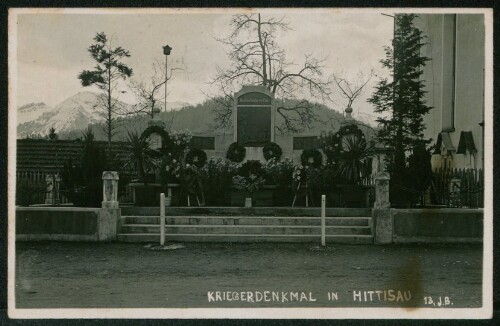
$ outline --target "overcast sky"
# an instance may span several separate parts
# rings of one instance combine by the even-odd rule
[[[168,84],[169,90],[168,101],[184,101],[193,104],[199,103],[206,99],[204,93],[213,91],[208,83],[215,74],[216,66],[228,66],[229,62],[224,47],[214,39],[228,34],[230,17],[235,12],[204,12],[190,13],[183,11],[159,14],[145,11],[139,14],[121,14],[51,13],[19,14],[17,24],[17,105],[33,102],[42,102],[54,106],[80,91],[90,90],[98,91],[94,88],[83,88],[77,78],[80,71],[93,68],[95,64],[89,55],[87,49],[96,33],[103,31],[109,36],[113,35],[117,44],[130,51],[131,57],[125,61],[134,71],[133,80],[147,80],[152,72],[151,65],[154,60],[164,61],[162,46],[168,43],[173,49],[169,59],[169,66],[182,59],[187,70],[176,74]],[[281,9],[263,14],[263,18],[285,16],[292,30],[280,35],[278,39],[281,47],[286,50],[288,60],[301,64],[305,53],[320,58],[327,58],[325,74],[343,74],[352,77],[360,71],[369,72],[372,68],[377,75],[387,75],[387,71],[382,70],[379,61],[384,57],[383,46],[389,45],[392,37],[393,19],[378,13],[348,13],[308,11],[285,11]],[[378,78],[373,78],[364,95],[354,105],[354,114],[373,115],[372,106],[365,102]],[[336,95],[336,102],[329,105],[337,110],[343,110],[343,99]],[[129,103],[134,101],[130,91],[119,97]]]

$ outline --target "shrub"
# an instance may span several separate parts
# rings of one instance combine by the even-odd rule
[[[30,182],[28,178],[21,178],[16,181],[16,205],[23,206],[27,206],[38,203],[43,203],[45,199],[46,189],[45,185]]]
[[[278,186],[279,187],[290,187],[292,184],[292,179],[295,167],[294,162],[290,159],[286,158],[283,160],[279,161],[274,158],[271,158],[264,167],[266,178],[269,182]]]
[[[237,168],[236,164],[225,160],[221,158],[210,158],[200,171],[200,173],[205,193],[206,201],[208,205],[223,205],[227,204],[224,194],[229,193],[232,183],[232,177],[236,174]]]
[[[103,150],[95,143],[93,131],[89,127],[84,134],[84,147],[80,162],[75,163],[71,160],[65,163],[61,173],[62,181],[61,189],[65,196],[73,202],[74,206],[93,207],[100,207],[102,199],[102,174],[106,167],[106,158]]]

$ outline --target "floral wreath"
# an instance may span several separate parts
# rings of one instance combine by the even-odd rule
[[[141,135],[142,140],[147,138],[153,134],[157,134],[161,136],[162,142],[161,152],[165,152],[167,147],[170,140],[170,138],[168,132],[162,127],[157,125],[153,125],[146,128]],[[156,157],[161,155],[161,153],[157,153]],[[158,151],[151,151],[153,152],[157,152]]]
[[[193,165],[199,168],[203,167],[205,164],[207,160],[207,154],[203,150],[196,148],[190,150],[189,151],[186,155],[185,160],[187,164]]]
[[[226,154],[226,158],[233,162],[238,163],[242,162],[246,155],[246,150],[243,146],[239,145],[236,141],[229,146],[229,147]]]
[[[322,165],[322,156],[321,152],[317,149],[307,149],[302,152],[301,157],[301,162],[303,166],[318,168]]]
[[[329,164],[339,160],[343,155],[345,151],[342,145],[342,141],[344,136],[356,136],[360,139],[364,140],[365,136],[361,129],[357,125],[351,124],[342,126],[336,133],[329,132],[321,136],[322,144],[322,149],[327,157]]]
[[[282,151],[281,147],[277,144],[273,142],[268,142],[263,148],[263,155],[267,162],[268,161],[273,158],[277,160],[281,159]]]

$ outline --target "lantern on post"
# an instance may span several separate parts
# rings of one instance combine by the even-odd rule
[[[173,48],[168,45],[164,46],[163,47],[163,54],[164,54],[166,59],[165,64],[165,100],[165,105],[164,109],[166,113],[167,110],[167,90],[168,72],[168,55],[170,55],[172,49]]]

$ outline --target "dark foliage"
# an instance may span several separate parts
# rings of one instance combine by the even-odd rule
[[[45,185],[37,183],[30,182],[28,178],[21,178],[16,181],[16,193],[15,191],[16,199],[16,205],[24,206],[28,206],[33,204],[43,202],[44,198],[45,200],[46,189]]]
[[[62,179],[62,185],[61,189],[65,196],[73,202],[74,206],[93,207],[100,207],[102,199],[102,174],[106,167],[106,159],[104,151],[96,144],[92,130],[89,128],[83,136],[84,140],[84,147],[80,162],[74,162],[70,160],[65,164],[61,173]]]
[[[384,67],[392,71],[393,78],[392,82],[386,78],[379,80],[374,93],[368,101],[375,106],[375,112],[384,114],[376,120],[382,125],[378,135],[379,140],[394,149],[394,154],[389,163],[388,168],[391,175],[391,184],[403,189],[407,186],[405,182],[406,176],[406,155],[416,146],[422,143],[427,144],[431,141],[423,138],[424,125],[423,120],[424,115],[428,113],[431,107],[427,106],[424,100],[424,81],[420,78],[423,72],[422,68],[430,58],[421,55],[421,48],[425,45],[425,35],[412,24],[416,16],[412,14],[399,14],[395,16],[396,25],[392,47],[385,47],[386,58],[380,61]],[[396,195],[401,192],[391,192]]]

